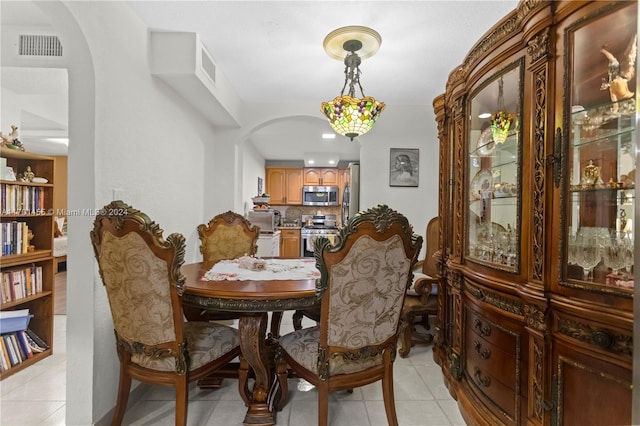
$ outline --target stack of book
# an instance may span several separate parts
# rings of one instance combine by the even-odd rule
[[[0,311],[0,372],[4,372],[17,365],[31,358],[36,354],[46,350],[50,347],[39,336],[27,327],[31,316],[28,309],[8,311]]]

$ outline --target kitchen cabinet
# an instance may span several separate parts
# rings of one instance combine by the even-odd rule
[[[260,234],[258,238],[257,245],[256,257],[276,257],[280,256],[280,240],[281,232],[277,231],[272,234]]]
[[[322,186],[335,186],[339,184],[339,169],[335,168],[304,168],[304,174],[303,183],[304,185],[315,186],[321,185]]]
[[[280,228],[280,256],[286,258],[299,258],[301,250],[301,242],[300,229],[292,229]]]
[[[445,93],[433,101],[438,126],[439,150],[439,312],[435,329],[434,359],[441,366],[447,387],[457,400],[464,419],[471,424],[545,425],[568,424],[630,424],[632,402],[634,251],[636,120],[635,75],[625,73],[635,61],[637,22],[637,2],[549,2],[537,0],[518,3],[518,9],[495,24],[474,46],[460,67],[450,74]]]
[[[266,182],[265,185],[266,191],[270,196],[270,205],[302,205],[303,168],[273,168],[269,167],[265,169]]]

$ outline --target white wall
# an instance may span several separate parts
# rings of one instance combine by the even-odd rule
[[[388,106],[385,110],[372,130],[360,138],[361,142],[360,177],[361,182],[360,209],[366,209],[381,203],[386,204],[406,216],[414,228],[415,232],[425,237],[426,227],[429,220],[438,214],[438,170],[439,150],[437,136],[437,127],[433,111],[422,107],[406,107]],[[390,148],[410,148],[419,149],[419,178],[418,187],[389,187]],[[423,254],[425,249],[423,244]]]
[[[69,209],[101,207],[115,195],[147,213],[165,229],[165,236],[170,232],[181,232],[187,239],[187,263],[197,259],[196,225],[225,210],[243,211],[247,195],[255,191],[257,173],[264,171],[258,154],[243,149],[243,144],[253,129],[271,120],[292,115],[318,116],[317,105],[290,105],[267,108],[262,105],[243,106],[245,124],[242,129],[216,129],[167,85],[151,76],[147,64],[147,30],[123,2],[54,2],[39,3],[52,20],[69,55],[70,127],[69,168]],[[118,373],[111,320],[104,291],[97,273],[88,237],[92,224],[91,217],[76,217],[69,222],[68,328],[67,337],[68,366],[67,395],[67,424],[90,424],[102,418],[114,405]],[[399,111],[389,105],[375,128],[362,138],[362,206],[384,202],[407,216],[417,232],[423,234],[427,222],[437,211],[437,135],[432,111]],[[392,188],[388,186],[389,151],[391,147],[421,149],[420,183],[418,188]],[[402,117],[403,112],[411,113],[407,119]]]
[[[242,144],[243,148],[242,175],[243,175],[242,192],[243,210],[237,212],[244,215],[253,205],[251,198],[257,195],[258,187],[258,178],[262,178],[263,182],[263,192],[266,192],[265,171],[265,160],[257,150],[249,143]]]
[[[196,254],[195,227],[203,221],[204,169],[205,145],[215,142],[215,133],[208,122],[165,84],[151,76],[147,64],[147,29],[123,2],[67,2],[62,9],[59,2],[43,2],[42,6],[51,17],[55,28],[60,31],[65,49],[70,48],[70,90],[69,209],[100,207],[116,196],[145,212],[165,230],[165,237],[171,232],[181,232],[188,239],[186,261],[193,262]],[[104,290],[97,274],[88,235],[94,218],[71,218],[69,225],[68,329],[67,336],[68,368],[66,420],[68,424],[91,424],[106,414],[114,405],[117,388],[117,364],[112,325]],[[76,58],[73,39],[84,38],[91,57]],[[92,98],[95,110],[89,120],[82,120],[83,112],[76,107]],[[77,71],[82,61],[93,63],[92,76]],[[72,32],[75,22],[82,34]]]

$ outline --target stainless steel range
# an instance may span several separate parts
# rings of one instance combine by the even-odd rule
[[[336,225],[336,215],[302,215],[302,221],[304,225],[301,229],[301,257],[313,257],[314,255],[313,250],[316,237],[323,236],[330,238],[338,234],[338,229]]]

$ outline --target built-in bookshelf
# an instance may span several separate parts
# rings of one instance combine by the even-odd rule
[[[0,311],[29,311],[28,329],[3,333],[0,341],[1,355],[5,360],[0,359],[0,380],[5,378],[53,354],[53,311],[54,289],[53,232],[53,201],[55,158],[2,147],[0,151],[2,161],[0,168],[10,167],[14,173],[8,173],[1,169],[0,192],[1,209],[0,220],[0,233],[2,244],[0,254]],[[39,344],[31,345],[29,339],[33,341],[39,339]],[[17,358],[11,359],[12,348],[15,353]],[[5,355],[9,357],[8,364]]]

